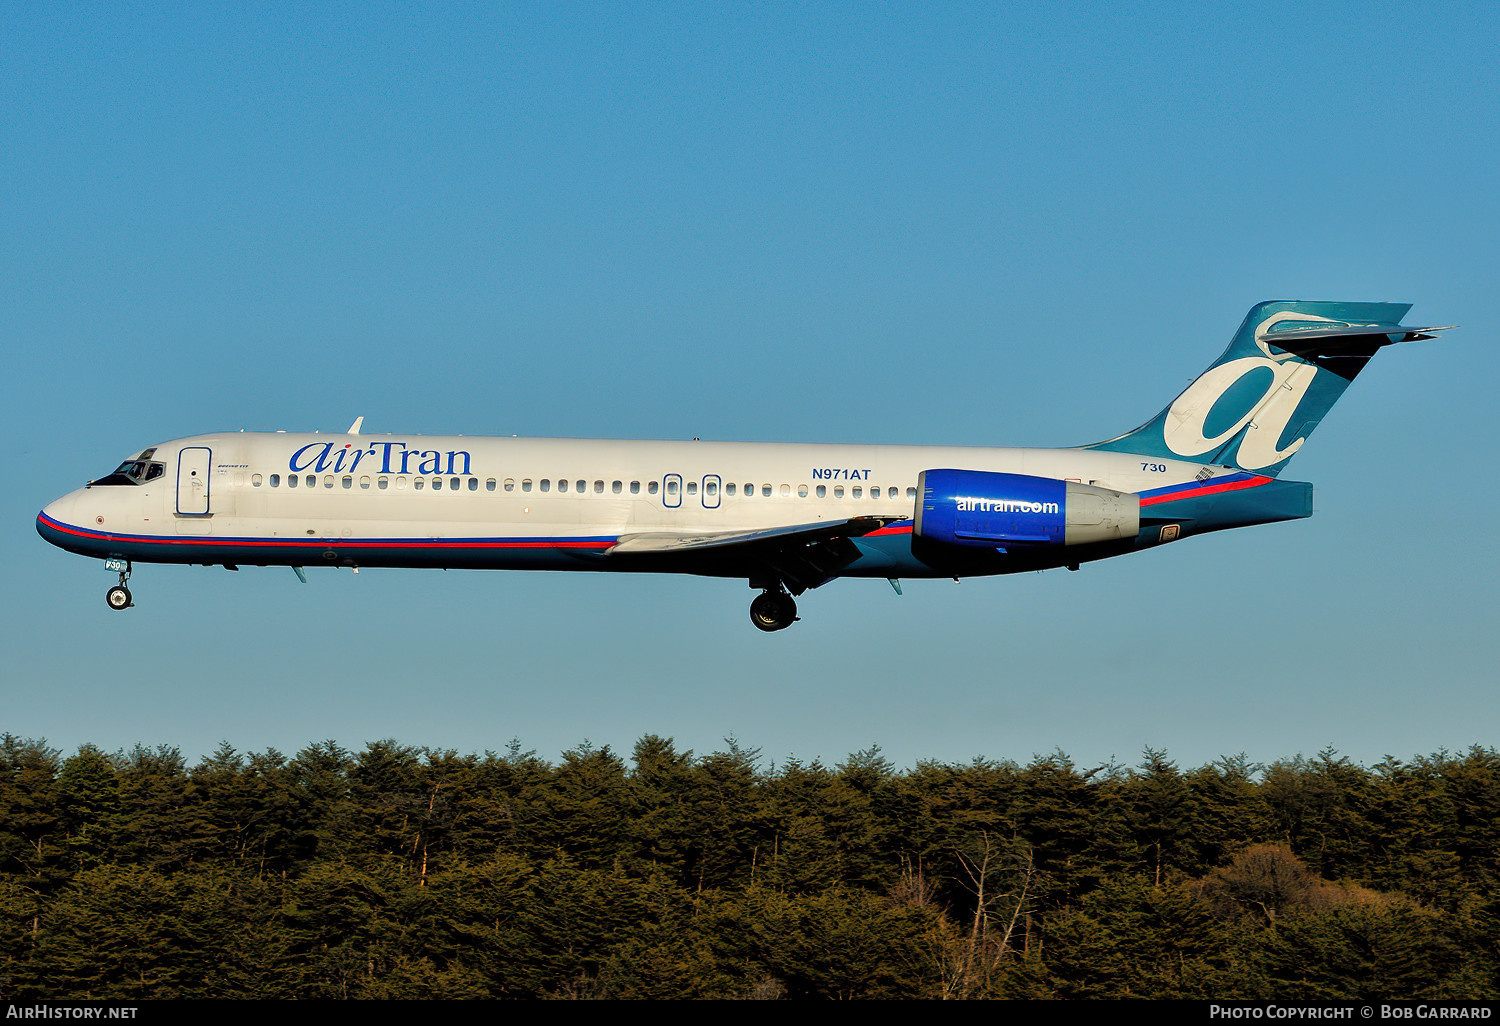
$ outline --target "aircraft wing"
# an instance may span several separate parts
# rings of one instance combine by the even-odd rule
[[[761,530],[688,534],[672,533],[644,533],[624,535],[605,554],[609,556],[688,554],[725,557],[761,564],[778,575],[795,595],[824,583],[861,555],[850,539],[868,534],[890,524],[907,518],[903,516],[862,516],[840,521],[793,525]]]

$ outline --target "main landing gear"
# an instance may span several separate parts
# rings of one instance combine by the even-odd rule
[[[109,560],[106,564],[107,569],[117,569],[119,573],[119,580],[117,585],[109,589],[106,594],[106,602],[111,609],[121,610],[131,607],[133,603],[131,593],[125,585],[131,574],[131,564],[127,561],[122,564],[118,560]]]
[[[792,597],[786,591],[779,589],[768,589],[752,601],[750,609],[750,617],[753,624],[759,629],[766,632],[772,632],[784,629],[797,620],[796,605]]]

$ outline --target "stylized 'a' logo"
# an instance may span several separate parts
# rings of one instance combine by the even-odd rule
[[[1276,446],[1317,374],[1317,368],[1301,361],[1280,362],[1264,357],[1249,357],[1215,366],[1195,381],[1169,408],[1164,426],[1164,442],[1172,452],[1185,457],[1197,457],[1219,449],[1241,432],[1245,432],[1234,460],[1241,469],[1257,470],[1286,460],[1300,448],[1306,437],[1298,437],[1281,450]],[[1235,396],[1241,406],[1237,418],[1234,410],[1219,413],[1215,419],[1229,425],[1211,436],[1205,434],[1208,417],[1230,390],[1257,371],[1265,384],[1257,394],[1252,381],[1247,396],[1241,388]]]
[[[1221,450],[1243,433],[1232,459],[1243,470],[1259,470],[1284,461],[1296,453],[1305,440],[1305,434],[1292,440],[1283,448],[1277,447],[1317,375],[1319,368],[1284,351],[1272,352],[1273,326],[1286,322],[1342,323],[1327,318],[1296,311],[1279,311],[1256,325],[1253,342],[1263,355],[1245,357],[1218,364],[1196,379],[1169,408],[1163,425],[1164,443],[1173,453],[1191,459]]]

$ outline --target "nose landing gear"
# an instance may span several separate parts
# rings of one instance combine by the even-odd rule
[[[766,632],[772,632],[784,629],[797,620],[795,602],[789,594],[782,590],[768,590],[752,601],[750,609],[750,617],[753,624],[759,629]]]
[[[111,609],[121,610],[131,607],[133,603],[131,593],[125,585],[131,573],[131,566],[129,562],[125,562],[122,569],[118,560],[111,560],[106,563],[107,569],[117,569],[119,573],[119,581],[117,585],[109,589],[106,594],[106,602]]]

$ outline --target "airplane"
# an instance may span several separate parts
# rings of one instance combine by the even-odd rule
[[[887,579],[899,595],[902,578],[952,578],[1068,568],[1214,531],[1310,517],[1312,485],[1277,478],[1335,401],[1378,349],[1395,343],[1428,339],[1451,327],[1403,326],[1410,304],[1274,301],[1253,306],[1223,354],[1159,414],[1136,429],[1100,443],[1060,449],[396,435],[361,434],[362,416],[343,435],[225,432],[179,439],[144,448],[107,475],[46,505],[35,521],[41,537],[67,551],[102,559],[119,580],[105,595],[112,610],[134,605],[127,583],[136,563],[290,566],[306,584],[306,566],[455,568],[682,573],[744,579],[759,593],[750,604],[750,619],[761,631],[780,631],[798,620],[795,597],[840,577]]]

